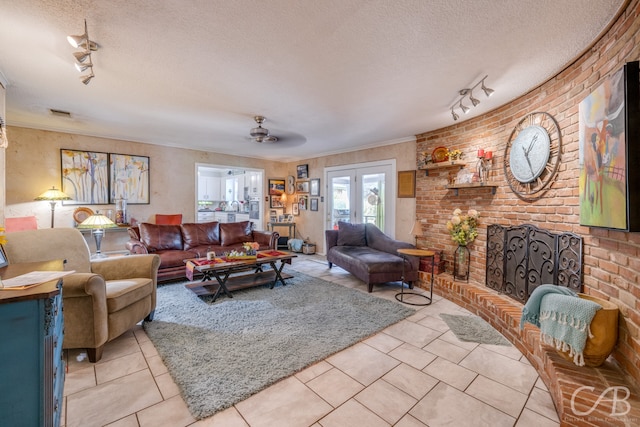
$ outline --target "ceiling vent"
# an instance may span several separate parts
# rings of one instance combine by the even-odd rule
[[[71,114],[70,112],[56,109],[51,109],[49,110],[52,115],[60,117],[71,118]]]

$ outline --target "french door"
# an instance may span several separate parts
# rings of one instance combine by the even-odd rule
[[[374,224],[388,235],[393,237],[395,228],[395,203],[395,160],[385,161],[325,168],[326,181],[328,185],[328,199],[326,217],[326,229],[337,229],[339,221],[354,223],[370,223]]]

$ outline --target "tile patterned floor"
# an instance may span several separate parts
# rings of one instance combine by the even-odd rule
[[[197,421],[190,414],[164,364],[140,325],[107,345],[102,359],[97,365],[89,363],[84,354],[73,350],[66,352],[68,364],[62,424],[71,427],[108,426],[112,427],[183,426],[206,427],[294,427],[396,426],[400,427],[451,426],[559,426],[559,421],[548,391],[524,356],[514,347],[483,345],[459,341],[440,317],[440,313],[471,314],[447,300],[436,296],[432,305],[418,309],[413,316],[302,371],[207,419]],[[366,285],[336,266],[330,270],[321,256],[302,255],[294,261],[293,267],[305,273],[366,292]],[[398,283],[374,287],[374,295],[392,300],[399,289]]]

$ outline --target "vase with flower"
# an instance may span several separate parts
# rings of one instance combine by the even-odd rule
[[[474,209],[469,209],[465,215],[460,209],[455,209],[451,218],[447,223],[447,228],[453,240],[458,246],[454,254],[454,278],[468,281],[469,277],[470,253],[467,245],[475,240],[478,234],[477,230],[479,213]]]
[[[257,255],[257,251],[259,248],[259,243],[255,242],[247,242],[243,244],[243,249],[245,250],[245,254],[248,256],[252,256]]]

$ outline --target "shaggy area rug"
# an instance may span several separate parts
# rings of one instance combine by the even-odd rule
[[[156,294],[158,299],[154,322],[144,322],[144,328],[169,370],[193,416],[202,419],[245,399],[279,380],[362,340],[414,313],[412,309],[395,302],[383,299],[284,268],[295,277],[286,280],[287,285],[269,289],[268,285],[234,292],[232,300],[222,295],[213,304],[208,297],[200,298],[184,287],[184,283],[159,286]]]
[[[456,337],[462,341],[479,343],[484,344],[500,345],[511,346],[510,342],[496,330],[487,322],[478,316],[472,315],[453,315],[442,313],[440,315],[454,333]]]

